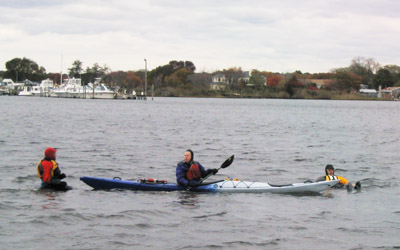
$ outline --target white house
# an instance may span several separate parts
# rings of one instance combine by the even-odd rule
[[[389,99],[393,99],[400,98],[400,87],[388,87],[382,90],[381,91],[382,98]]]
[[[228,84],[231,83],[229,79],[226,78],[225,74],[221,73],[219,73],[213,76],[212,77],[212,81],[210,84],[210,89],[217,90],[221,90],[225,89]],[[236,80],[240,81],[244,81],[242,82],[248,83],[250,79],[250,72],[248,71],[246,71],[242,73],[242,75]]]
[[[360,89],[359,92],[363,95],[369,97],[376,97],[378,96],[378,92],[374,89]]]

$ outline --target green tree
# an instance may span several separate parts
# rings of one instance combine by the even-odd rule
[[[394,65],[388,65],[384,66],[384,69],[390,70],[388,71],[390,72],[392,76],[394,81],[394,85],[396,86],[400,86],[400,66]]]
[[[87,67],[85,72],[82,75],[81,73],[82,82],[86,84],[90,82],[94,82],[95,78],[103,78],[107,76],[110,72],[109,66],[105,65],[102,68],[99,64],[95,63],[91,68]]]
[[[6,63],[6,68],[7,70],[4,75],[5,78],[10,78],[15,82],[27,80],[36,81],[36,82],[40,81],[44,79],[46,75],[46,71],[45,68],[40,66],[35,62],[30,59],[23,57],[25,58],[19,59],[21,58],[15,58],[7,62]]]
[[[361,77],[361,84],[366,84],[364,85],[372,86],[373,82],[374,72],[376,72],[379,67],[379,63],[375,62],[374,59],[370,58],[367,59],[363,57],[357,57],[353,59],[351,64],[348,69],[351,72]]]
[[[172,68],[173,72],[175,72],[180,69],[184,68],[189,71],[193,73],[195,73],[194,72],[196,68],[192,62],[190,61],[180,61],[172,60],[174,61],[170,61],[169,64]]]
[[[261,89],[265,86],[266,80],[267,79],[260,71],[256,70],[252,70],[251,76],[249,80],[249,84],[255,86],[256,89]]]
[[[80,60],[75,60],[72,65],[72,67],[68,69],[69,71],[69,77],[73,78],[71,77],[80,78],[81,76],[82,71],[83,73],[82,62]]]
[[[393,86],[395,82],[394,78],[391,73],[388,69],[383,68],[383,69],[378,70],[377,74],[374,76],[373,83],[373,87],[376,89],[378,89],[381,85],[383,89],[384,88]]]

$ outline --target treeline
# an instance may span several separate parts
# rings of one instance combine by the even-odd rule
[[[157,67],[147,73],[147,93],[154,89],[154,94],[158,96],[230,96],[280,98],[319,98],[328,99],[333,97],[342,98],[354,94],[358,94],[358,90],[363,87],[378,89],[380,85],[383,88],[394,86],[400,86],[400,66],[394,65],[388,65],[382,66],[370,58],[357,57],[352,60],[350,66],[343,68],[337,68],[325,73],[303,73],[299,71],[288,73],[282,73],[252,70],[249,78],[243,77],[245,72],[239,67],[235,67],[211,73],[195,73],[196,67],[191,61],[171,61],[165,65]],[[76,60],[62,77],[65,79],[74,77],[82,79],[83,85],[93,81],[97,77],[113,88],[129,93],[133,90],[137,92],[144,92],[145,80],[145,73],[143,69],[135,71],[113,71],[107,66],[101,66],[96,64],[83,70],[81,60]],[[18,83],[27,79],[36,82],[49,78],[56,83],[60,83],[60,73],[47,73],[44,67],[40,66],[35,62],[26,58],[14,58],[6,63],[6,71],[0,73],[1,78],[11,78]],[[225,81],[223,88],[211,88],[212,77],[218,74],[223,74]],[[326,80],[322,87],[314,83],[313,79]]]

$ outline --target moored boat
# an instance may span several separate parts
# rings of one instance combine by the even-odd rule
[[[96,78],[95,83],[88,83],[88,85],[82,86],[81,79],[77,78],[71,78],[67,80],[57,88],[53,89],[51,96],[67,98],[74,98],[97,99],[111,99],[115,98],[115,93],[111,90],[104,84],[100,82],[100,78]]]
[[[32,90],[30,86],[24,86],[23,90],[18,93],[18,96],[31,96],[33,95],[31,90]]]
[[[41,81],[41,84],[37,86],[32,86],[32,92],[33,96],[47,97],[50,96],[50,92],[51,92],[54,86],[54,82],[48,78],[46,79]]]
[[[111,99],[115,98],[116,94],[111,90],[104,84],[100,82],[100,78],[96,78],[95,82],[94,83],[90,83],[86,86],[83,88],[85,88],[86,98],[95,99]]]

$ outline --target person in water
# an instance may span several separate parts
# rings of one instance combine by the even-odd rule
[[[317,181],[326,181],[335,180],[339,180],[340,182],[335,185],[334,188],[341,188],[344,186],[348,188],[348,190],[351,185],[351,184],[348,180],[343,177],[334,175],[334,168],[332,164],[328,164],[325,168],[325,176],[322,176],[317,179]]]
[[[56,161],[56,154],[57,150],[53,148],[49,147],[44,152],[44,157],[37,165],[37,173],[39,177],[42,181],[42,186],[57,189],[67,189],[67,183],[64,181],[60,181],[67,176],[63,173],[61,173],[61,171]]]
[[[177,164],[176,173],[177,183],[182,186],[187,187],[187,186],[194,187],[200,185],[200,180],[206,176],[211,173],[215,175],[218,171],[218,169],[210,169],[206,170],[199,162],[194,161],[194,154],[192,150],[189,149],[184,152],[184,160]]]

